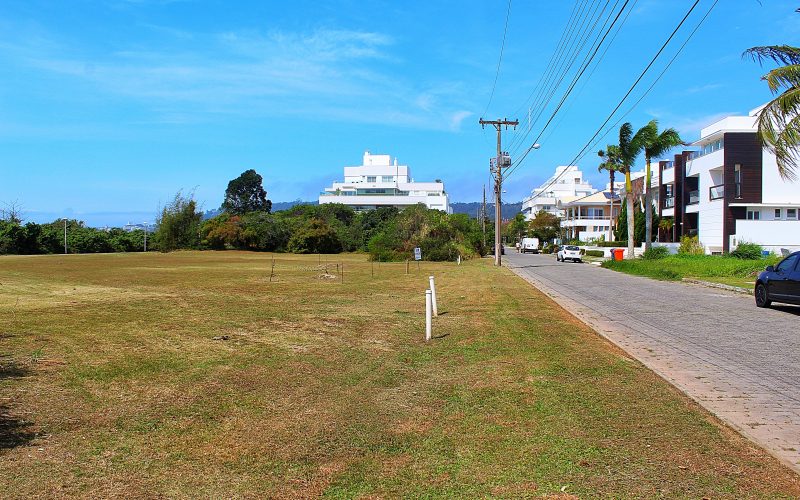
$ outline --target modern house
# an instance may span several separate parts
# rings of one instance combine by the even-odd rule
[[[759,243],[766,249],[778,252],[781,248],[800,249],[800,182],[784,180],[779,176],[775,156],[761,146],[758,138],[756,121],[760,107],[745,116],[730,116],[716,122],[701,130],[700,139],[691,145],[698,146],[698,151],[685,151],[675,156],[673,161],[660,161],[658,167],[660,175],[659,190],[660,194],[659,213],[662,219],[672,221],[671,230],[660,229],[660,241],[679,241],[682,235],[697,235],[707,253],[726,253],[733,250],[741,242]]]
[[[596,191],[589,182],[583,179],[583,174],[577,166],[558,166],[554,175],[539,187],[532,190],[531,195],[523,200],[522,207],[522,212],[528,220],[532,219],[538,212],[542,210],[560,217],[564,217],[564,211],[557,205],[561,202],[586,196]]]
[[[344,182],[335,182],[320,193],[319,203],[339,203],[347,205],[358,211],[370,210],[380,207],[395,207],[400,208],[423,203],[426,207],[451,213],[448,196],[441,181],[429,182],[415,182],[410,176],[409,166],[399,165],[396,158],[392,161],[390,155],[373,155],[368,151],[364,153],[362,166],[344,166]]]
[[[612,223],[618,217],[621,208],[619,195],[616,191],[612,196],[610,190],[603,190],[567,201],[559,203],[559,207],[565,214],[560,226],[565,229],[567,239],[576,238],[585,242],[602,239],[613,242],[613,237],[611,233]]]

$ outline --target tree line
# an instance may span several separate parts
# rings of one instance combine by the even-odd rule
[[[487,252],[483,231],[479,222],[465,214],[449,214],[420,205],[404,208],[384,207],[359,213],[343,204],[297,205],[284,211],[272,212],[272,205],[263,186],[263,178],[251,168],[229,182],[219,214],[205,220],[193,195],[179,192],[160,211],[154,232],[148,235],[148,250],[167,252],[178,250],[219,250],[232,249],[300,253],[368,252],[372,259],[383,261],[410,259],[415,246],[421,248],[424,260],[451,260],[481,256]],[[5,214],[0,218],[0,254],[43,254],[64,252],[64,228],[61,219],[48,224],[23,223],[16,210],[13,215]],[[140,230],[129,232],[118,229],[105,230],[86,227],[82,221],[67,221],[67,250],[71,253],[124,252],[144,250],[144,232]]]

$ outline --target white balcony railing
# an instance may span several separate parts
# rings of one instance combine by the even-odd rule
[[[709,200],[716,200],[724,198],[724,183],[719,185],[711,186],[709,189]]]
[[[674,208],[675,203],[675,199],[674,196],[672,197],[668,197],[664,199],[664,208]]]
[[[689,201],[687,204],[691,205],[696,204],[698,204],[700,200],[699,191],[700,190],[696,190],[694,191],[690,191],[689,194]]]

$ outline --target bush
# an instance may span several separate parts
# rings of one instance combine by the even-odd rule
[[[704,255],[705,251],[697,236],[682,236],[680,244],[678,251],[679,254],[686,255]]]
[[[342,251],[342,245],[337,234],[324,220],[316,218],[312,218],[295,231],[288,243],[288,251],[295,253],[338,253]]]
[[[627,245],[627,241],[610,241],[608,242],[604,241],[600,241],[596,243],[596,246],[603,247],[626,247]]]
[[[733,257],[742,259],[746,259],[751,260],[761,259],[763,249],[759,244],[751,243],[744,242],[739,244],[735,250],[730,253]]]
[[[670,255],[668,247],[666,247],[654,246],[644,252],[641,258],[645,260],[655,260],[662,259]]]
[[[603,257],[605,253],[601,250],[586,250],[585,254],[586,256],[595,257]]]
[[[157,229],[153,236],[154,242],[163,253],[179,249],[188,249],[197,248],[200,242],[200,226],[202,215],[197,209],[197,204],[191,195],[186,197],[179,191],[170,203],[162,209],[161,213],[157,220]]]

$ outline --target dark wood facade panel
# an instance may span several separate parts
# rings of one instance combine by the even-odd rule
[[[736,234],[736,220],[745,218],[747,210],[743,207],[730,207],[730,203],[761,203],[763,190],[763,150],[756,132],[731,133],[724,134],[724,187],[725,191],[723,217],[723,252],[728,253],[730,249],[730,235]],[[736,164],[740,165],[741,181],[740,197],[736,198],[735,173]]]

